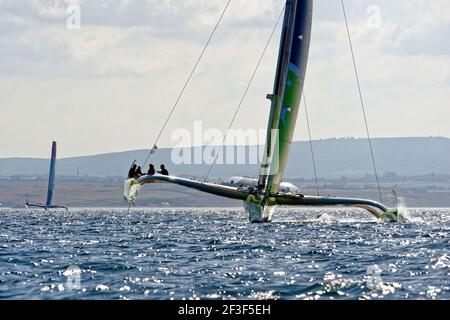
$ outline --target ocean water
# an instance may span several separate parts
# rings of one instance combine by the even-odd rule
[[[47,212],[36,210],[0,209],[0,299],[450,299],[450,209],[412,209],[408,211],[409,221],[400,223],[379,222],[363,211],[348,209],[278,209],[271,224],[249,224],[242,208],[168,209],[134,209],[129,213],[123,209],[78,209]]]

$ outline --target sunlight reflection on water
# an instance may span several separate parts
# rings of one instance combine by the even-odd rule
[[[129,213],[122,209],[78,209],[52,212],[6,209],[0,209],[0,298],[5,299],[198,299],[450,299],[450,257],[448,250],[450,243],[450,209],[409,209],[410,221],[401,223],[379,222],[361,210],[343,209],[278,209],[271,224],[249,224],[242,208],[218,208],[190,209],[156,208],[152,209],[134,209]]]

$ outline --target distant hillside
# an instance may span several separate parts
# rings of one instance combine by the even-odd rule
[[[372,140],[379,172],[382,175],[388,172],[393,172],[403,176],[413,176],[433,173],[438,174],[450,174],[450,139],[429,137],[430,138],[381,138]],[[318,175],[325,178],[358,177],[373,173],[367,139],[330,139],[314,141]],[[125,152],[59,159],[57,166],[58,175],[76,175],[79,169],[80,175],[97,176],[123,176],[127,173],[129,166],[133,159],[138,159],[142,163],[147,156],[148,150],[137,150]],[[21,174],[28,175],[48,175],[49,166],[48,159],[18,158],[0,159],[0,176],[9,176]],[[286,177],[297,178],[311,178],[313,174],[309,142],[295,142],[291,151]],[[204,164],[174,165],[171,161],[172,149],[160,149],[150,157],[150,161],[157,166],[161,163],[165,163],[171,173],[178,175],[185,175],[203,177],[208,170],[209,166]],[[211,177],[222,177],[236,175],[257,175],[259,165],[244,165],[240,164],[228,165],[217,164],[212,172]],[[247,155],[257,151],[257,146],[239,147],[245,149]],[[198,152],[202,148],[193,148],[190,153]]]

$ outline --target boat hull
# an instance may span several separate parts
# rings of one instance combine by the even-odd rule
[[[247,214],[248,214],[248,218],[250,223],[264,223],[271,222],[272,220],[273,214],[276,208],[276,206],[262,206],[251,202],[245,201],[244,203],[244,207]]]
[[[273,212],[277,206],[308,206],[327,207],[334,206],[355,207],[367,210],[376,217],[381,219],[385,213],[390,210],[382,204],[372,200],[352,198],[328,197],[310,196],[293,193],[279,193],[272,196],[263,203],[262,199],[257,200],[256,195],[249,190],[234,187],[199,181],[173,176],[156,175],[141,176],[136,182],[141,185],[156,183],[167,183],[176,184],[181,186],[215,195],[237,200],[243,200],[245,209],[249,216],[250,222],[270,222],[272,219]],[[129,193],[125,191],[123,196],[127,199]]]
[[[46,211],[50,210],[51,209],[66,209],[64,210],[68,211],[68,206],[56,205],[47,206],[42,204],[32,203],[26,203],[25,208],[28,209],[34,209],[32,208],[38,209],[42,209]]]

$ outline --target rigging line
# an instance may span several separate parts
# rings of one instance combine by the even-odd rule
[[[256,171],[254,175],[252,176],[255,177],[257,179],[258,179],[261,171],[261,159],[262,155],[260,155],[260,147],[264,148],[264,145],[257,144],[255,148],[256,148],[255,152],[256,152],[257,159],[256,164]]]
[[[241,99],[237,107],[230,123],[225,134],[224,138],[222,142],[222,146],[223,146],[230,130],[242,105],[249,90],[256,74],[263,59],[273,36],[281,18],[285,8],[284,5],[279,16],[265,46],[256,66],[249,81]],[[215,165],[219,155],[219,152],[217,152],[216,156],[207,173],[204,179],[205,183],[206,182],[212,170]]]
[[[378,191],[381,203],[383,202],[378,173],[374,153],[371,138],[370,132],[368,124],[362,92],[359,77],[357,66],[354,53],[351,37],[349,29],[347,17],[344,2],[344,0],[341,0],[342,7],[344,16],[349,43],[355,74],[356,79],[358,88],[362,111],[366,130],[372,160]]]
[[[311,131],[310,126],[309,117],[306,100],[306,96],[303,89],[303,98],[306,116],[306,118],[308,133],[310,147],[312,159],[313,167],[317,196],[320,196],[319,189],[317,174],[315,157],[312,139]]]
[[[151,149],[148,154],[144,163],[143,167],[145,167],[150,156],[156,150],[158,142],[169,121],[171,117],[182,97],[193,75],[203,56],[213,37],[229,6],[232,0],[229,0],[224,8],[209,37],[204,47],[188,77],[174,104],[161,129]]]

